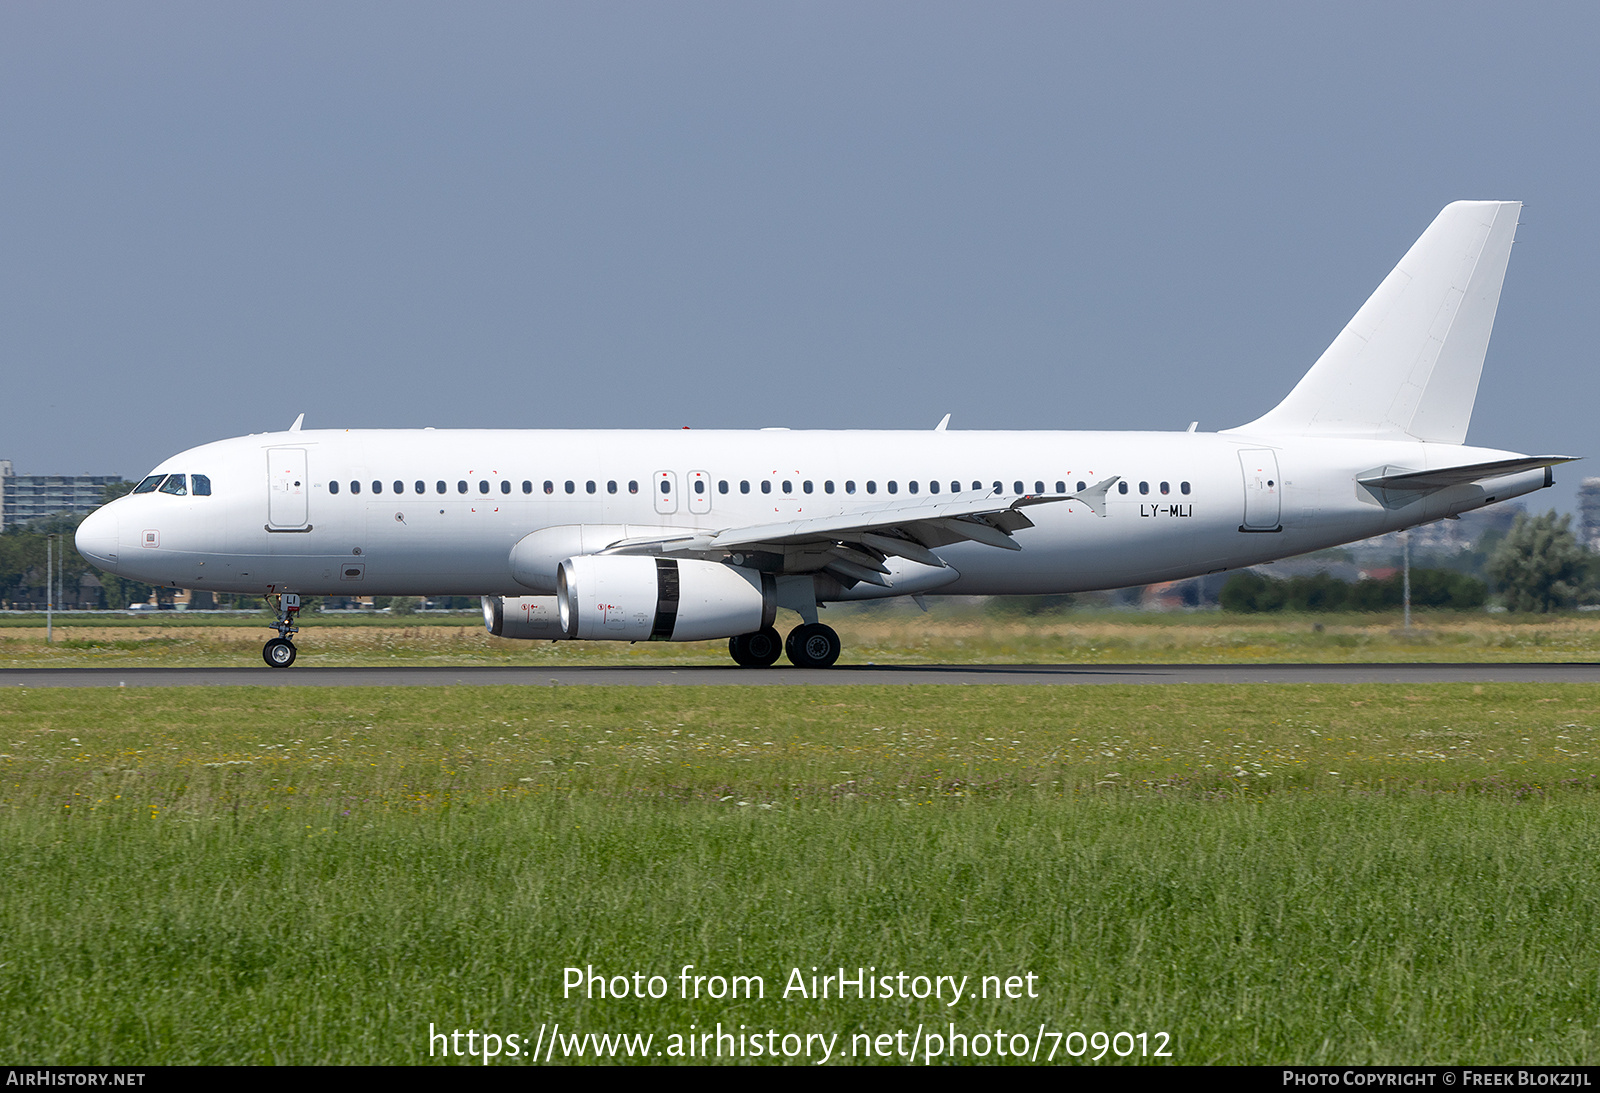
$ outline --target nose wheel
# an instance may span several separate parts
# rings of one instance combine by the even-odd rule
[[[292,665],[296,659],[297,651],[295,645],[285,638],[278,638],[268,641],[265,645],[263,651],[263,658],[268,666],[276,668],[283,668]]]
[[[298,632],[297,617],[301,607],[300,596],[291,592],[280,595],[265,596],[268,606],[274,611],[275,621],[270,625],[279,632],[279,637],[268,641],[263,648],[263,659],[268,666],[275,668],[285,668],[293,664],[297,655],[297,649],[290,639],[291,635]]]

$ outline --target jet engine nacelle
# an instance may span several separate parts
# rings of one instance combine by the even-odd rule
[[[556,597],[515,597],[483,596],[482,601],[486,628],[491,635],[511,639],[537,639],[554,640],[564,637],[560,625],[559,612]]]
[[[771,627],[777,608],[776,581],[772,575],[710,561],[622,555],[572,557],[561,562],[556,585],[562,635],[570,639],[691,641],[733,637]]]

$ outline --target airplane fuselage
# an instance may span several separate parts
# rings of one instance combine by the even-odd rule
[[[1541,488],[1550,476],[1541,469],[1399,498],[1361,486],[1356,478],[1385,470],[1417,470],[1510,458],[1516,453],[1438,443],[1245,436],[1237,433],[722,431],[309,430],[245,436],[192,448],[161,463],[151,475],[204,475],[210,494],[151,492],[124,497],[90,518],[78,540],[98,565],[147,583],[224,592],[341,595],[524,595],[549,590],[518,581],[510,559],[517,542],[540,529],[570,526],[624,527],[634,536],[669,528],[705,531],[837,515],[980,496],[1069,495],[1115,475],[1102,516],[1071,498],[1026,509],[1034,525],[1015,532],[1016,552],[968,541],[935,549],[951,570],[927,587],[853,585],[821,599],[855,599],[917,591],[955,595],[1064,593],[1170,580],[1268,561],[1440,519]]]

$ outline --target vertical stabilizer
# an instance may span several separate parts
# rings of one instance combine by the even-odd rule
[[[1460,201],[1447,205],[1282,403],[1261,418],[1230,432],[1384,439],[1411,439],[1459,444],[1465,440],[1521,206],[1519,202]]]

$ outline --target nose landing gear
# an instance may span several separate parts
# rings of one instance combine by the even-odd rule
[[[272,627],[279,632],[279,637],[268,641],[263,648],[263,659],[268,666],[275,668],[286,668],[294,663],[298,651],[289,636],[298,632],[297,617],[301,607],[299,594],[290,593],[280,594],[265,596],[268,606],[274,610],[276,617]]]

